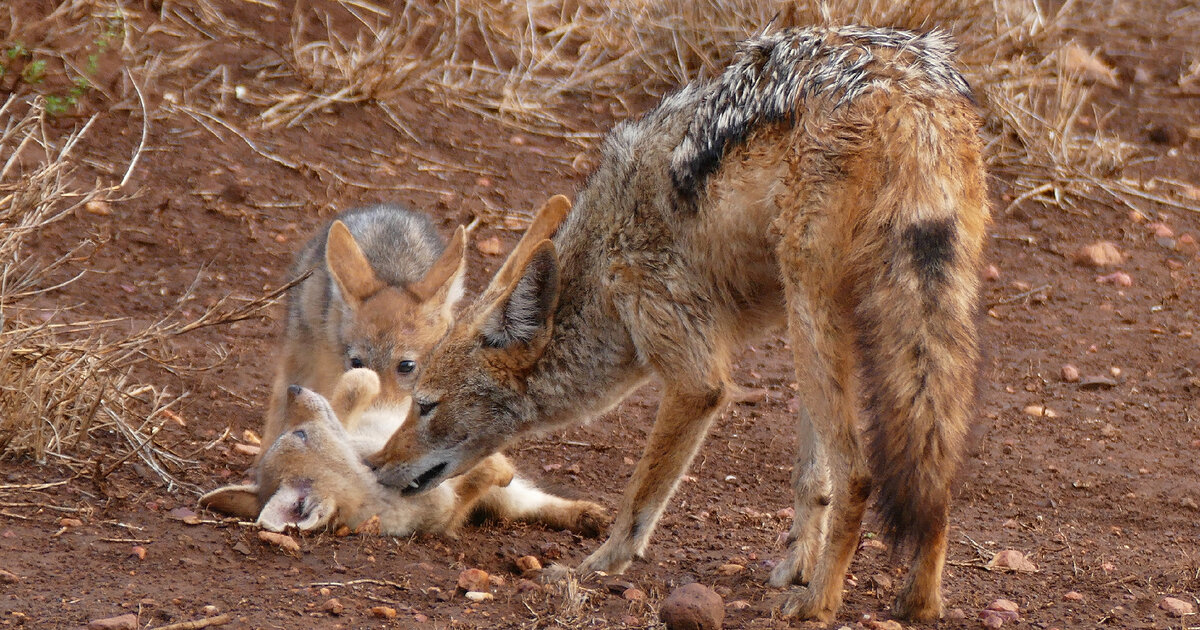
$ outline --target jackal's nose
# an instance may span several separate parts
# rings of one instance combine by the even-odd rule
[[[296,384],[290,384],[287,390],[290,399],[293,399],[298,396],[303,392],[303,388]]]

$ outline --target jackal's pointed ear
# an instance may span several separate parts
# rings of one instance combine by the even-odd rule
[[[530,225],[506,260],[496,274],[484,294],[490,296],[505,292],[519,273],[519,266],[529,259],[531,251],[543,241],[554,236],[559,227],[564,220],[572,206],[571,200],[562,195],[554,195],[538,211]]]
[[[419,297],[427,309],[435,309],[448,319],[452,316],[452,309],[462,297],[464,289],[466,238],[465,228],[459,225],[442,254],[422,279],[408,287],[410,291]]]
[[[340,220],[334,222],[329,229],[326,246],[326,264],[340,291],[347,303],[354,307],[386,286],[375,274],[366,256],[346,226]]]
[[[208,509],[247,520],[257,518],[260,508],[257,485],[248,484],[244,485],[235,485],[223,487],[210,492],[200,497],[199,506]]]
[[[542,337],[542,333],[549,331],[554,310],[557,305],[559,286],[558,263],[554,244],[548,240],[543,240],[532,251],[521,267],[514,269],[518,274],[505,293],[501,294],[484,317],[480,330],[486,345],[495,348],[508,348],[518,344],[529,344]]]

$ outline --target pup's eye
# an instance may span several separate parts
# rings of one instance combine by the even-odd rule
[[[437,407],[438,403],[437,401],[430,402],[426,401],[418,401],[419,412],[421,417],[427,416],[430,413]]]
[[[301,429],[299,429],[292,432],[292,435],[298,438],[303,442],[307,442],[307,432]]]
[[[351,369],[356,369],[365,367],[364,362],[358,357],[351,357],[348,362]]]
[[[409,360],[405,360],[400,362],[397,366],[397,372],[404,374],[410,373],[414,371],[416,366],[416,362]]]

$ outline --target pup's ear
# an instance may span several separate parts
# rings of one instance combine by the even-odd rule
[[[326,264],[347,304],[354,308],[383,288],[385,284],[377,277],[366,256],[353,237],[346,225],[339,220],[333,222],[328,233],[326,245]]]
[[[255,519],[259,512],[258,486],[250,484],[245,485],[235,485],[223,487],[210,492],[200,497],[199,502],[200,507],[219,512],[246,520]]]
[[[438,311],[444,319],[452,319],[453,309],[464,293],[466,238],[465,227],[459,226],[442,254],[422,279],[407,288],[422,300],[424,308],[429,312]]]

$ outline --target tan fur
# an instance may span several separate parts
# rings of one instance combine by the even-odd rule
[[[491,455],[462,475],[451,479],[434,491],[408,497],[378,484],[372,472],[360,461],[365,455],[378,449],[403,418],[392,417],[390,426],[379,426],[379,418],[368,420],[359,417],[379,392],[379,378],[367,368],[348,371],[337,384],[331,402],[308,389],[289,387],[283,432],[262,456],[256,484],[223,487],[205,495],[200,501],[201,506],[259,522],[260,527],[278,531],[292,526],[305,531],[345,526],[353,530],[398,536],[419,532],[452,535],[474,513],[534,522],[595,535],[606,521],[604,508],[587,501],[565,499],[544,493],[520,477],[502,454]]]
[[[805,585],[786,596],[781,613],[829,622],[840,607],[843,581],[873,484],[877,489],[885,529],[913,549],[912,567],[894,605],[897,615],[922,621],[939,617],[951,479],[963,455],[978,356],[974,323],[980,253],[989,219],[978,125],[965,83],[951,67],[947,39],[884,29],[802,29],[752,40],[718,82],[690,85],[635,122],[621,125],[609,136],[603,160],[552,241],[542,241],[558,222],[540,216],[489,291],[467,309],[434,351],[412,394],[418,410],[371,460],[384,484],[426,491],[518,438],[597,417],[653,375],[663,381],[663,395],[649,440],[627,488],[608,539],[580,568],[619,573],[643,553],[655,524],[730,393],[730,354],[766,330],[786,325],[800,386],[799,447],[793,479],[796,513],[786,556],[769,579],[774,586]],[[857,427],[859,389],[866,395],[869,436],[865,455]]]

